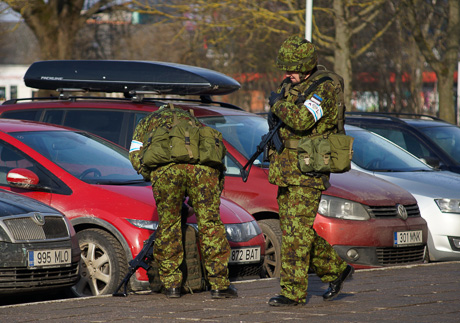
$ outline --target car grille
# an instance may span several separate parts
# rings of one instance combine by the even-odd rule
[[[70,286],[76,283],[78,279],[78,263],[74,263],[67,267],[36,269],[19,268],[15,267],[11,268],[0,268],[0,292],[15,291],[19,291],[22,289],[36,289],[49,287]]]
[[[13,242],[45,240],[51,240],[69,238],[69,232],[64,218],[60,216],[47,216],[42,214],[45,220],[44,225],[40,225],[33,220],[32,216],[8,218],[3,221],[10,233]]]
[[[372,214],[374,216],[377,218],[391,218],[398,217],[397,207],[396,205],[394,206],[371,206],[369,207]],[[407,212],[409,218],[412,217],[416,217],[420,216],[420,212],[419,208],[417,204],[413,204],[411,205],[404,205],[405,208]]]
[[[414,263],[419,263],[424,260],[425,252],[425,247],[423,244],[422,246],[404,247],[394,247],[376,248],[376,251],[379,264],[383,266],[388,265],[392,265]]]
[[[260,277],[262,266],[261,264],[248,264],[246,265],[229,265],[229,277],[233,278],[240,277],[256,276]]]

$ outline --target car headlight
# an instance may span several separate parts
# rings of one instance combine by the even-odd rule
[[[234,242],[243,242],[248,241],[262,233],[262,232],[256,221],[252,221],[250,222],[234,224],[225,224],[227,240]]]
[[[72,237],[76,235],[76,234],[75,230],[73,226],[68,218],[64,216],[64,219],[67,225],[69,231],[70,237]]]
[[[349,220],[358,220],[363,221],[371,219],[369,213],[367,210],[362,204],[349,200],[326,195],[322,195],[322,197],[319,206],[318,213],[324,216],[329,217],[342,219]]]
[[[0,225],[0,242],[11,242],[11,241],[8,235],[2,227]]]
[[[442,199],[435,199],[435,201],[442,213],[460,213],[460,199],[448,199],[444,198]]]
[[[151,230],[155,231],[158,227],[158,221],[136,220],[138,219],[125,219],[133,225],[139,228]]]

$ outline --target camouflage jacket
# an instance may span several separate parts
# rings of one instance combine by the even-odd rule
[[[338,110],[336,106],[337,102],[337,98],[332,81],[326,81],[322,83],[311,93],[303,100],[298,100],[299,96],[307,90],[309,86],[313,83],[314,79],[309,78],[299,83],[288,87],[283,98],[278,101],[271,107],[271,111],[285,123],[280,129],[279,133],[283,142],[289,139],[298,139],[316,133],[320,134],[334,131],[337,127]],[[280,186],[296,185],[310,187],[321,190],[325,190],[330,186],[329,181],[329,175],[315,176],[308,175],[301,172],[298,166],[298,154],[296,149],[290,149],[286,148],[280,153],[275,151],[270,157],[269,181],[273,184]],[[281,85],[276,92],[281,93]]]

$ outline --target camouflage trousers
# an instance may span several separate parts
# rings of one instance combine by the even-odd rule
[[[153,193],[157,206],[159,221],[154,248],[154,257],[159,265],[159,277],[165,288],[171,288],[180,287],[182,282],[182,273],[179,269],[184,254],[182,242],[181,217],[181,208],[184,196],[188,196],[194,209],[197,220],[200,249],[211,289],[226,289],[230,283],[228,277],[228,264],[230,253],[230,247],[226,237],[226,232],[220,217],[220,201],[221,189],[219,185],[219,171],[208,166],[184,164],[171,164],[157,169],[157,179],[153,185]]]
[[[307,294],[309,268],[319,276],[323,282],[330,282],[338,278],[338,277],[346,267],[347,263],[341,259],[329,243],[317,234],[313,227],[313,225],[321,197],[321,191],[306,187],[296,186],[289,186],[287,187],[279,187],[277,197],[279,206],[280,224],[282,232],[281,269],[280,277],[281,295],[301,303],[305,303]]]

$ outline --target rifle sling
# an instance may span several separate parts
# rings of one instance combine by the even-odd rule
[[[290,149],[297,149],[299,141],[298,139],[287,139],[289,140],[285,140],[284,143],[285,148]]]

